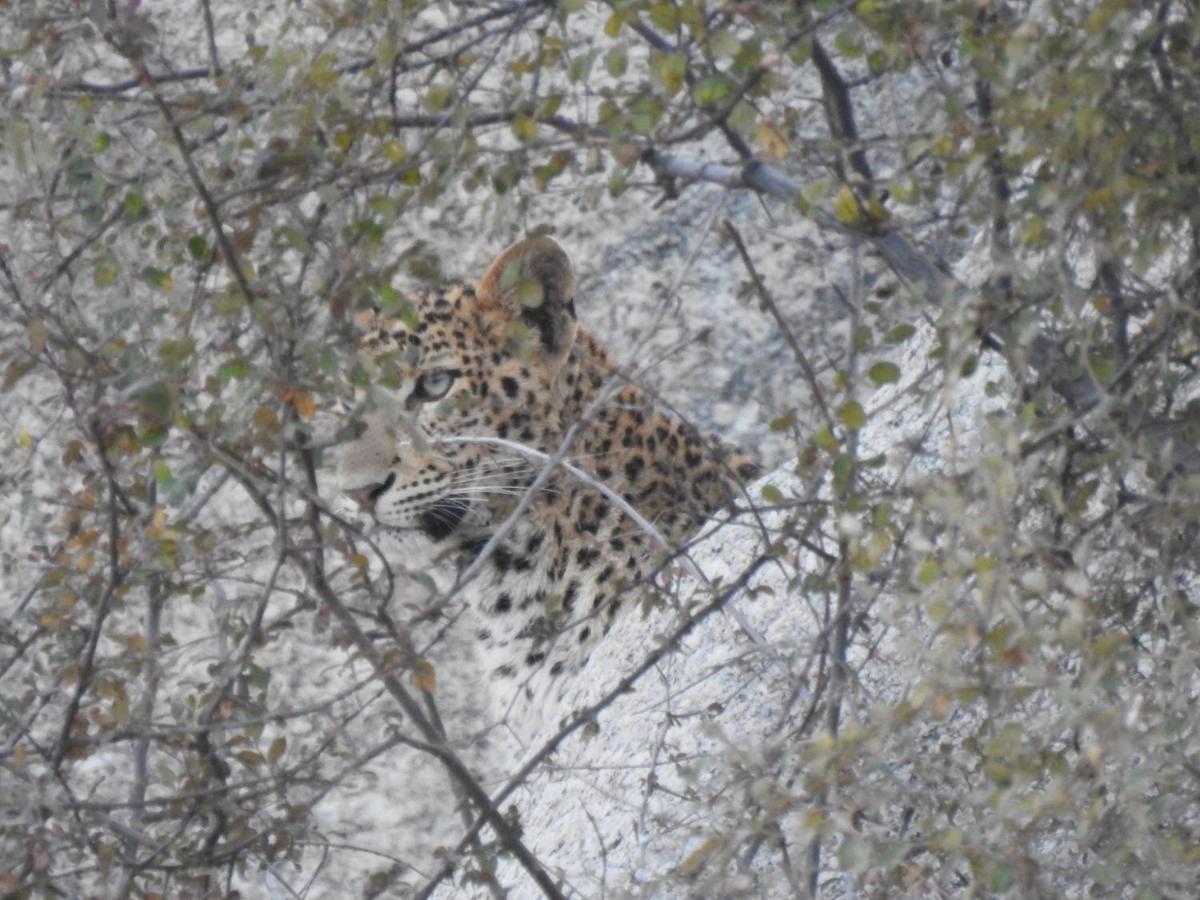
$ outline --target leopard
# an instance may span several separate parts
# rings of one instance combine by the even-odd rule
[[[460,281],[412,291],[393,310],[365,309],[355,315],[358,356],[366,361],[369,384],[355,414],[356,432],[340,449],[336,478],[343,494],[376,526],[399,537],[418,534],[474,579],[464,584],[489,679],[513,685],[511,694],[533,703],[585,667],[622,609],[630,606],[668,559],[720,510],[734,510],[761,469],[751,456],[663,409],[625,371],[575,312],[576,279],[571,261],[557,241],[544,235],[520,241],[500,253],[476,283]]]

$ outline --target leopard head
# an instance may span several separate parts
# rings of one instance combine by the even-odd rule
[[[573,303],[575,280],[568,256],[554,240],[544,237],[519,242],[501,253],[475,286],[459,283],[410,295],[400,313],[363,312],[356,318],[360,350],[371,378],[355,409],[355,437],[341,447],[338,471],[339,487],[384,526],[395,529],[417,529],[435,540],[485,525],[521,493],[536,471],[528,456],[512,449],[516,444],[541,450],[553,445],[562,426],[555,399],[556,385],[578,330]]]

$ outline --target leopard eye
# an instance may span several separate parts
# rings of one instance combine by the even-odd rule
[[[420,375],[413,392],[413,398],[421,402],[429,402],[438,400],[445,396],[454,382],[458,374],[457,370],[445,369],[434,369]]]

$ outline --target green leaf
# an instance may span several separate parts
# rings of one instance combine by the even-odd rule
[[[308,73],[308,81],[314,88],[325,89],[330,87],[336,83],[340,75],[334,64],[334,57],[330,54],[321,54]]]
[[[148,212],[148,207],[142,193],[138,191],[129,191],[124,198],[124,210],[127,217],[132,218],[138,218]]]
[[[784,431],[792,427],[795,423],[794,414],[790,412],[774,419],[769,423],[769,427],[772,432],[779,432]]]
[[[572,59],[567,72],[568,81],[573,84],[587,81],[598,54],[597,50],[593,49]]]
[[[256,769],[265,763],[264,756],[256,751],[248,750],[241,750],[233,754],[235,758],[248,768]]]
[[[399,303],[401,299],[399,292],[391,286],[386,284],[377,288],[376,295],[380,306],[386,309]]]
[[[926,557],[919,566],[915,575],[916,578],[921,584],[928,585],[934,581],[938,574],[938,563],[931,557]]]
[[[657,124],[663,112],[663,104],[658,98],[650,95],[643,95],[634,101],[630,109],[630,124],[634,131],[644,134],[651,132]]]
[[[650,8],[649,17],[653,25],[662,31],[673,32],[680,26],[680,12],[671,2],[657,2]]]
[[[165,340],[158,345],[158,354],[171,368],[179,368],[194,351],[196,342],[190,337],[186,337],[176,340]]]
[[[651,70],[669,97],[673,96],[681,90],[684,84],[687,66],[686,58],[682,54],[676,53],[669,54],[653,54],[651,62]]]
[[[1012,868],[1006,862],[997,862],[992,870],[989,881],[989,888],[992,892],[1005,893],[1012,884],[1014,880]],[[1001,778],[988,769],[998,770],[1002,769],[997,765],[985,766],[985,772],[994,781],[1002,787],[1006,787],[1012,780],[1008,777]]]
[[[271,763],[277,762],[283,755],[286,750],[287,743],[286,737],[280,736],[272,742],[267,752],[267,760]]]
[[[400,203],[398,199],[394,197],[385,195],[372,197],[368,202],[371,209],[389,222],[394,220],[397,216],[400,210]]]
[[[252,662],[247,669],[247,674],[249,682],[255,687],[261,689],[265,689],[268,685],[270,681],[271,675],[270,671]]]
[[[844,490],[850,486],[852,477],[855,471],[854,458],[848,454],[839,454],[833,461],[831,468],[835,489]]]
[[[12,362],[7,368],[2,381],[0,381],[0,391],[7,392],[35,367],[36,363],[30,359]]]
[[[530,308],[536,308],[542,305],[544,297],[544,292],[541,284],[536,278],[522,278],[516,286],[516,297],[523,307]]]
[[[870,369],[868,373],[869,378],[875,383],[879,385],[894,383],[898,381],[900,376],[900,369],[895,364],[886,361],[882,361],[873,365]]]
[[[561,107],[564,100],[564,94],[558,93],[546,97],[537,109],[536,118],[539,120],[545,120],[555,115]]]
[[[453,100],[453,91],[451,87],[441,84],[436,84],[429,87],[425,95],[424,104],[427,110],[431,112],[439,112],[448,108]]]
[[[844,404],[839,410],[839,419],[846,428],[856,431],[860,429],[865,425],[867,418],[862,406],[857,401],[851,400]]]
[[[720,28],[710,33],[708,41],[709,50],[717,57],[732,57],[738,50],[741,44],[734,31],[728,28]],[[800,44],[806,44],[802,40]]]
[[[770,484],[762,486],[761,493],[764,500],[773,505],[779,505],[783,503],[785,498],[778,488]]]
[[[730,92],[730,83],[724,75],[714,73],[706,76],[697,82],[693,92],[696,101],[703,105],[713,105],[725,98]]]
[[[831,453],[837,451],[839,447],[839,441],[828,426],[822,426],[813,434],[813,442],[821,449]]]
[[[251,367],[247,361],[239,357],[224,363],[218,368],[217,376],[222,382],[227,382],[233,379],[238,379],[245,378],[252,371]]]
[[[280,230],[280,234],[292,248],[302,253],[308,252],[312,247],[306,237],[297,228],[287,225],[283,225]]]
[[[209,250],[205,237],[201,235],[195,235],[188,239],[187,244],[187,248],[192,258],[198,261],[203,261],[207,259]]]
[[[885,342],[891,344],[898,344],[904,342],[915,333],[915,327],[907,323],[903,323],[894,327],[888,331],[884,338]]]
[[[627,66],[627,52],[625,46],[619,45],[609,50],[605,55],[604,60],[604,64],[608,73],[615,78],[621,76],[625,73]]]
[[[357,230],[372,243],[377,244],[381,242],[385,234],[385,230],[383,226],[373,220],[364,220],[357,223]]]
[[[139,408],[143,415],[156,420],[164,420],[170,417],[173,407],[173,396],[170,388],[165,382],[157,382],[140,393],[138,397]]]
[[[401,141],[397,139],[393,139],[385,142],[382,149],[383,154],[386,159],[393,164],[399,164],[403,162],[407,159],[408,153],[406,145]]]
[[[141,273],[141,278],[145,283],[162,291],[169,294],[173,287],[173,281],[169,273],[164,270],[151,266],[143,269]]]

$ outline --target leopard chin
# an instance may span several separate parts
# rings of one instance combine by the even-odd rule
[[[450,496],[440,500],[420,514],[418,521],[418,529],[432,540],[437,541],[444,539],[454,532],[461,526],[471,510],[470,503],[459,497]]]

